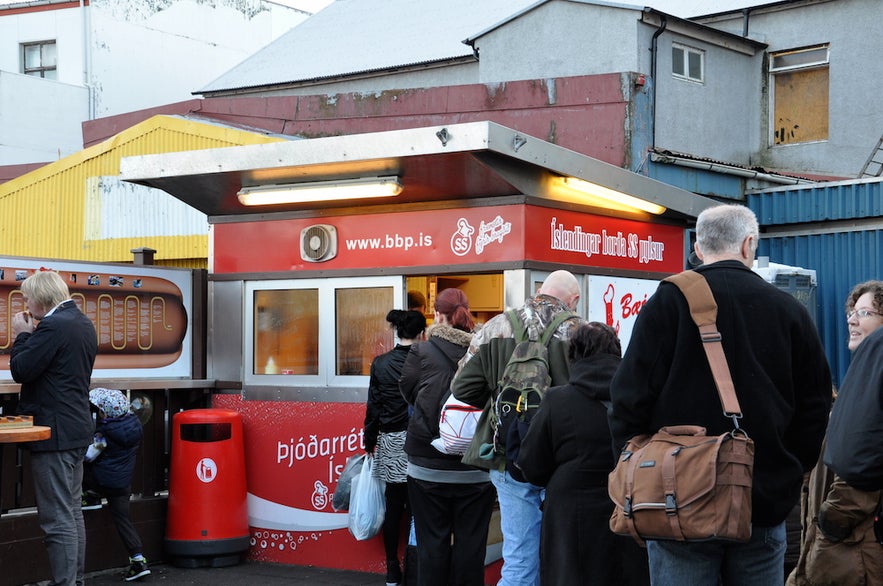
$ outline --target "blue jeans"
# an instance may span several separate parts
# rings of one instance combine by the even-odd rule
[[[490,470],[490,480],[495,487],[500,508],[501,528],[503,539],[502,551],[503,563],[500,580],[496,586],[538,586],[540,578],[540,543],[542,516],[541,505],[544,498],[544,489],[535,485],[515,480],[506,471]]]
[[[745,544],[722,541],[714,541],[698,543],[687,543],[672,541],[647,541],[649,559],[651,582],[653,586],[692,585],[717,586],[719,578],[724,586],[781,586],[784,582],[784,556],[786,548],[785,522],[773,527],[753,526],[751,540]]]

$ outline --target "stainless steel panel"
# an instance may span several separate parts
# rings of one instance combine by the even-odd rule
[[[248,386],[243,389],[242,395],[244,400],[311,402],[367,403],[367,385],[363,387],[291,387],[269,386]]]
[[[213,281],[209,283],[208,308],[208,335],[207,378],[223,381],[243,381],[243,350],[242,346],[243,336],[243,299],[244,283],[240,281]]]
[[[504,309],[508,309],[520,307],[527,298],[531,296],[529,278],[529,271],[525,269],[504,270]]]

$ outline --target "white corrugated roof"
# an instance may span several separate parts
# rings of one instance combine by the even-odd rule
[[[310,80],[387,69],[395,67],[469,56],[473,51],[463,40],[526,8],[546,0],[337,0],[195,93],[202,93]]]

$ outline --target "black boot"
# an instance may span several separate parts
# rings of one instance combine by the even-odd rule
[[[404,575],[402,583],[403,586],[419,586],[418,575],[418,559],[417,546],[408,545],[405,550],[404,569]]]
[[[387,560],[386,564],[387,568],[386,577],[386,582],[387,586],[400,586],[402,583],[402,573],[401,568],[397,559],[393,560]]]

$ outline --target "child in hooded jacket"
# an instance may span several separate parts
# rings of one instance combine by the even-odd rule
[[[87,510],[101,508],[101,496],[107,499],[109,509],[118,533],[129,554],[129,567],[125,575],[125,581],[134,581],[151,573],[142,552],[142,542],[130,517],[131,482],[134,474],[137,452],[143,433],[141,421],[131,410],[128,398],[119,390],[97,388],[90,391],[90,401],[97,411],[95,441],[86,453],[83,484],[84,489],[83,508]]]

